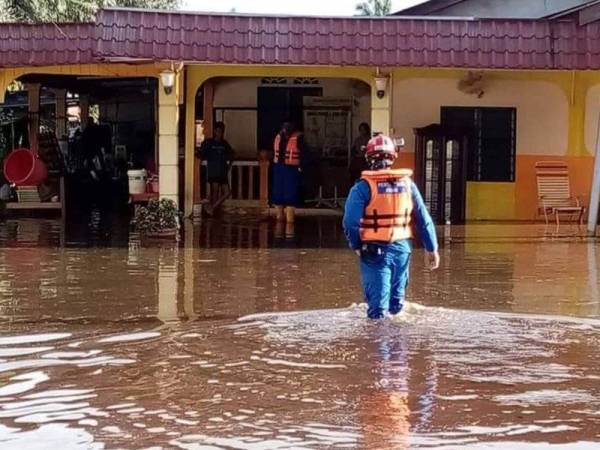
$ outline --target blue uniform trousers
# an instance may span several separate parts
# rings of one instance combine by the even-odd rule
[[[368,244],[361,252],[360,267],[365,298],[368,305],[368,317],[372,319],[382,318],[388,313],[394,315],[399,313],[402,309],[409,276],[409,270],[410,252],[393,245]]]

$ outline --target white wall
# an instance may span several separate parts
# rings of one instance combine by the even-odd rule
[[[236,153],[236,157],[240,159],[252,159],[256,157],[257,149],[257,120],[256,113],[251,111],[241,111],[237,112],[227,111],[225,115],[226,137],[234,148]],[[353,139],[358,133],[358,125],[362,122],[370,123],[370,89],[368,85],[352,79],[319,79],[320,85],[323,89],[323,97],[353,97],[355,101],[353,113]],[[261,84],[261,78],[222,78],[217,80],[214,96],[214,108],[221,108],[226,107],[233,108],[257,108],[257,89]]]
[[[246,107],[255,108],[257,105],[257,88],[260,84],[260,79],[254,78],[219,78],[216,82],[214,96],[214,107]]]
[[[457,89],[458,78],[416,78],[395,80],[393,88],[393,113],[392,122],[395,136],[405,137],[407,150],[414,151],[414,128],[426,126],[440,121],[440,106],[517,107],[517,154],[542,155],[565,155],[568,147],[568,100],[564,92],[557,86],[551,83],[542,81],[519,81],[490,79],[485,82],[485,94],[481,99],[461,92]]]
[[[371,120],[371,101],[370,97],[371,91],[368,85],[360,81],[349,79],[322,79],[321,82],[323,89],[323,96],[328,97],[353,97],[355,101],[353,111],[352,122],[353,140],[358,134],[358,127],[360,123],[365,122],[370,124]]]

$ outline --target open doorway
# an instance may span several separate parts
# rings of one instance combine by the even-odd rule
[[[299,86],[295,87],[291,86],[267,86],[258,86],[257,97],[257,106],[258,126],[257,135],[259,148],[264,149],[271,149],[273,142],[273,137],[279,132],[282,122],[287,121],[291,121],[299,130],[304,130],[304,101],[305,97],[319,97],[323,96],[323,88],[319,86],[309,87]]]
[[[325,199],[345,197],[351,185],[349,169],[353,142],[359,135],[359,124],[370,122],[371,111],[370,86],[362,81],[347,79],[222,77],[211,79],[200,88],[196,100],[196,148],[200,146],[204,138],[211,137],[213,123],[223,121],[226,128],[226,138],[234,149],[235,161],[231,177],[233,200],[247,200],[258,191],[258,186],[246,184],[253,181],[256,185],[259,181],[257,162],[261,154],[272,152],[274,139],[284,121],[291,121],[303,135],[308,148],[302,172],[303,201],[305,206],[327,206]],[[200,198],[205,198],[205,186],[201,186]],[[241,190],[235,187],[242,183]]]

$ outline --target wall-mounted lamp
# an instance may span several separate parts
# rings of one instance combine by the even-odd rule
[[[405,139],[401,137],[399,138],[393,138],[394,143],[396,147],[400,148],[405,146]]]
[[[176,75],[175,71],[171,69],[167,69],[160,73],[160,78],[164,91],[166,95],[170,95],[172,93],[175,82],[175,75]]]
[[[389,79],[388,76],[382,75],[378,75],[375,77],[375,81],[376,93],[377,97],[381,99],[385,96],[388,84]]]

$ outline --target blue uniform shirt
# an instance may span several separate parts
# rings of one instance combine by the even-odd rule
[[[346,201],[343,222],[344,231],[350,246],[354,250],[362,248],[362,242],[360,236],[360,222],[363,217],[366,206],[369,204],[371,197],[370,189],[368,183],[363,180],[359,180],[352,188]],[[413,206],[413,213],[412,217],[416,224],[419,235],[426,250],[432,252],[438,250],[438,243],[434,224],[424,202],[420,192],[415,184],[411,183]],[[401,251],[411,252],[411,246],[409,240],[403,240],[389,244],[397,247]]]

